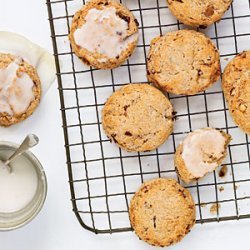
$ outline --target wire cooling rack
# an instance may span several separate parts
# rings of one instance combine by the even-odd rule
[[[231,134],[233,138],[228,150],[228,158],[223,162],[227,172],[224,177],[219,174],[220,169],[194,184],[187,186],[196,201],[197,223],[231,220],[250,218],[250,174],[249,137],[237,128],[230,117],[219,82],[205,92],[192,96],[169,96],[177,113],[174,131],[164,145],[154,151],[145,153],[128,153],[120,149],[110,141],[104,134],[101,123],[101,111],[106,100],[114,91],[126,83],[135,82],[147,82],[146,75],[146,57],[151,39],[167,32],[187,27],[176,21],[169,11],[165,0],[126,0],[121,1],[134,13],[139,23],[140,38],[137,50],[128,61],[118,68],[111,70],[98,70],[85,66],[72,52],[68,39],[68,35],[73,15],[86,2],[79,0],[47,0],[47,4],[57,71],[68,170],[73,210],[82,226],[87,229],[96,233],[109,233],[127,231],[131,230],[128,214],[129,202],[134,193],[144,181],[159,177],[164,177],[178,179],[174,168],[173,155],[177,146],[187,133],[195,129],[208,126],[220,128]],[[250,13],[249,0],[239,0],[234,2],[220,22],[202,31],[207,34],[219,48],[221,56],[222,70],[234,55],[244,50],[250,49]]]

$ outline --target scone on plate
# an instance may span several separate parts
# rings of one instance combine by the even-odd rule
[[[170,10],[176,18],[182,22],[187,25],[203,28],[205,28],[210,25],[220,20],[224,14],[229,8],[233,0],[205,0],[207,1],[201,0],[167,0],[168,5]]]
[[[207,174],[214,171],[223,161],[227,154],[227,148],[231,140],[231,136],[221,130],[216,129],[207,127],[209,128],[198,129],[188,134],[183,141],[178,147],[176,151],[174,159],[177,172],[182,180],[187,183],[197,180],[203,177]]]
[[[223,91],[227,102],[229,107],[230,112],[235,122],[245,133],[250,134],[250,51],[245,51],[235,57],[227,66],[223,74],[222,85]]]
[[[188,234],[195,223],[196,215],[195,204],[191,195],[188,190],[184,188],[173,179],[166,179],[160,178],[145,182],[135,194],[131,201],[129,211],[131,226],[140,239],[154,246],[159,246],[163,247],[172,245],[180,241]]]
[[[220,73],[220,58],[219,53],[212,41],[203,34],[192,30],[180,30],[178,31],[170,32],[163,36],[156,37],[151,41],[149,54],[147,60],[147,72],[148,80],[163,90],[175,94],[192,95],[205,90],[214,84],[219,79]]]
[[[128,151],[140,152],[153,150],[160,146],[168,137],[171,133],[173,128],[173,108],[167,97],[160,91],[154,87],[147,84],[128,84],[118,90],[109,97],[102,111],[102,122],[104,130],[109,138],[116,143],[122,148]]]
[[[35,68],[29,64],[21,58],[10,54],[6,54],[0,53],[0,126],[9,126],[13,124],[17,123],[25,119],[32,114],[38,105],[40,100],[41,94],[41,87],[40,80]]]
[[[86,64],[101,69],[111,69],[117,67],[125,61],[133,52],[136,47],[138,40],[138,22],[130,11],[123,5],[113,0],[94,0],[90,1],[74,15],[70,32],[69,37],[73,50],[78,57]]]

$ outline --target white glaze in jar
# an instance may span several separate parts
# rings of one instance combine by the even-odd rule
[[[9,213],[18,211],[24,208],[34,197],[37,190],[38,182],[38,177],[35,169],[31,162],[22,156],[18,156],[11,164],[12,172],[10,173],[2,162],[0,162],[0,213]]]

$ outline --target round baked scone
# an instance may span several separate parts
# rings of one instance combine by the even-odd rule
[[[220,58],[218,50],[216,49],[211,40],[201,33],[191,30],[181,30],[168,33],[164,36],[157,37],[151,41],[150,50],[147,61],[147,70],[148,80],[150,81],[163,90],[175,94],[179,94],[192,95],[205,90],[212,85],[219,79],[220,73]]]
[[[111,69],[117,67],[125,61],[133,52],[138,42],[138,22],[130,11],[123,5],[113,0],[93,0],[90,1],[74,15],[70,32],[69,37],[73,50],[78,57],[86,64],[101,69]]]
[[[203,28],[205,28],[210,25],[220,20],[224,14],[229,8],[233,0],[205,0],[207,1],[201,0],[167,0],[168,5],[170,10],[176,18],[182,22],[187,25]]]
[[[188,190],[183,187],[173,179],[166,179],[161,178],[146,182],[145,182],[135,194],[131,201],[129,211],[131,226],[140,239],[154,246],[159,246],[163,247],[172,245],[182,240],[185,235],[189,233],[191,229],[195,224],[196,216],[195,204],[191,195]]]
[[[173,108],[167,97],[157,89],[147,84],[130,84],[123,87],[111,95],[111,96],[107,101],[102,112],[102,121],[104,130],[109,138],[118,144],[119,146],[127,151],[134,151],[138,152],[149,151],[155,149],[165,142],[165,141],[171,133],[173,128]]]
[[[230,112],[236,124],[246,133],[250,134],[250,51],[245,51],[234,58],[227,66],[223,74],[222,85],[223,91],[227,102],[229,107]]]
[[[231,136],[220,130],[212,128],[202,128],[194,131],[188,134],[186,138],[183,141],[178,147],[175,154],[175,165],[177,172],[182,180],[187,183],[197,180],[203,177],[207,174],[214,171],[223,161],[227,154],[227,147],[231,140]]]
[[[40,100],[41,94],[41,87],[40,80],[35,68],[22,59],[13,55],[0,53],[0,126],[9,126],[13,124],[17,123],[25,119],[32,114],[38,105]]]

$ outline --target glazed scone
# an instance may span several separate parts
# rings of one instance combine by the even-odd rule
[[[194,131],[188,134],[181,144],[177,148],[174,159],[177,172],[182,180],[187,183],[197,180],[203,177],[207,174],[215,170],[223,161],[227,154],[227,147],[231,140],[231,136],[220,130],[212,128],[202,128]]]
[[[147,60],[147,70],[148,80],[163,90],[175,94],[192,95],[205,90],[215,83],[219,79],[220,73],[220,57],[218,51],[210,39],[203,34],[192,30],[180,30],[178,31],[170,32],[163,36],[157,37],[151,41],[149,54]]]
[[[107,101],[102,111],[102,122],[104,130],[109,138],[118,144],[122,148],[128,151],[140,152],[153,150],[160,146],[168,137],[171,133],[173,128],[173,108],[167,97],[157,89],[147,84],[130,84],[123,87],[111,95],[111,96]]]
[[[210,25],[220,20],[224,14],[229,8],[233,0],[205,0],[207,1],[201,0],[167,0],[168,5],[170,10],[176,18],[182,22],[187,25],[203,28],[205,28]]]
[[[173,245],[183,239],[188,234],[195,223],[196,217],[195,204],[191,195],[188,190],[184,188],[173,179],[164,179],[160,178],[145,182],[135,194],[131,201],[129,211],[131,226],[140,239],[154,246],[161,246],[161,247]]]
[[[9,126],[13,124],[17,123],[25,119],[32,114],[38,105],[40,100],[41,94],[41,86],[39,77],[34,67],[29,64],[22,59],[13,55],[0,53],[0,126]]]
[[[229,107],[230,112],[235,122],[245,133],[250,134],[250,51],[245,51],[234,58],[227,66],[223,74],[222,85],[223,91],[227,102]]]
[[[125,61],[134,51],[138,42],[138,22],[130,11],[123,5],[113,0],[93,0],[90,1],[74,15],[70,32],[69,37],[73,50],[78,57],[86,64],[101,69],[111,69],[117,67]]]

